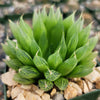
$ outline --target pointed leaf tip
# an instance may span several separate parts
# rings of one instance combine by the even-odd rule
[[[54,83],[60,90],[65,90],[68,84],[68,80],[64,78],[60,77],[62,78],[57,79]]]
[[[38,81],[40,89],[45,90],[43,91],[48,91],[53,88],[53,83],[45,79],[42,79]]]
[[[48,71],[44,73],[46,79],[50,81],[54,81],[58,79],[61,75],[60,73],[54,70],[48,70]]]

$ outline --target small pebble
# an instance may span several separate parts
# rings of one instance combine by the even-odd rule
[[[64,100],[64,98],[63,94],[57,92],[55,96],[54,95],[53,100]]]
[[[54,88],[53,88],[50,94],[52,98],[56,93],[58,91]]]

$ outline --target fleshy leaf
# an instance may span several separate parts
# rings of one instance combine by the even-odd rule
[[[13,41],[9,39],[7,39],[7,42],[9,46],[14,47],[16,46],[17,42]]]
[[[44,24],[41,18],[40,14],[39,14],[36,19],[34,23],[33,21],[34,25],[33,27],[34,37],[35,39],[38,44],[38,42],[42,34],[45,33],[46,35],[47,32]]]
[[[81,47],[74,52],[71,56],[72,58],[74,55],[75,53],[78,61],[78,62],[83,58],[85,53],[87,49],[87,46],[89,45],[84,45],[86,46]]]
[[[58,79],[61,75],[60,73],[54,70],[49,70],[48,68],[48,71],[44,73],[46,79],[50,81],[54,81]]]
[[[40,89],[45,90],[43,91],[48,91],[53,88],[53,83],[45,79],[41,79],[40,81],[39,79],[39,83],[38,81]]]
[[[90,61],[86,61],[83,63],[79,63],[79,65],[86,65],[88,69],[89,68],[92,68],[96,66],[96,61],[94,60],[88,60]]]
[[[42,56],[42,52],[41,49],[35,40],[33,39],[31,42],[31,51],[33,58],[35,55],[37,51],[38,53],[39,54],[37,55]]]
[[[74,24],[74,18],[75,12],[73,13],[65,19],[63,21],[64,28],[65,32],[67,32],[71,25]]]
[[[67,46],[67,57],[71,57],[70,56],[75,50],[77,46],[78,40],[78,34],[73,34],[73,35],[70,39]]]
[[[78,43],[77,47],[80,47],[84,45],[84,43],[85,45],[88,40],[89,35],[90,33],[91,25],[90,23],[87,27],[80,32],[79,31],[78,38]]]
[[[17,25],[10,20],[9,21],[9,25],[12,32],[15,38],[19,41],[19,31]]]
[[[62,59],[59,53],[60,49],[60,47],[55,53],[51,54],[48,58],[48,62],[49,66],[53,69],[55,69],[59,66],[58,65],[62,63]]]
[[[64,32],[64,28],[63,25],[62,20],[59,20],[57,24],[56,23],[55,27],[53,27],[48,37],[50,48],[52,53],[53,51],[54,53],[54,51],[57,47],[59,44],[61,40],[62,34]]]
[[[33,38],[33,32],[29,25],[28,24],[24,22],[22,15],[20,18],[20,27],[24,33],[28,35],[32,40]]]
[[[92,52],[83,59],[82,59],[80,63],[83,64],[86,62],[90,62],[88,61],[95,59],[98,54],[98,52],[96,51],[94,52]]]
[[[44,57],[47,61],[48,57],[51,55],[51,51],[50,48],[47,48],[47,50],[45,54],[44,53]]]
[[[68,80],[64,78],[60,77],[62,78],[57,79],[54,83],[60,90],[65,90],[68,84]]]
[[[16,49],[16,55],[17,57],[23,64],[28,65],[34,65],[33,62],[32,58],[31,57],[28,53],[23,50],[19,49]]]
[[[18,71],[18,69],[22,66],[24,65],[17,59],[10,59],[8,60],[4,60],[5,63],[11,68],[17,71]]]
[[[21,77],[19,73],[15,74],[13,79],[17,82],[21,84],[27,85],[31,84],[35,82],[33,79],[28,79]]]
[[[55,14],[57,21],[61,19],[62,19],[62,15],[60,9],[61,8],[57,8],[56,14]]]
[[[48,41],[47,34],[46,33],[42,33],[39,40],[39,43],[38,43],[42,51],[43,55],[45,54],[48,46]]]
[[[50,34],[51,29],[57,24],[57,22],[54,11],[53,6],[50,8],[49,16],[47,18],[45,25],[49,34]]]
[[[82,47],[79,48],[75,51],[77,59],[78,59],[78,62],[85,58],[85,57],[89,55],[95,46],[98,40],[98,37],[96,35],[95,37],[88,39],[90,40],[86,43],[88,44],[86,44]],[[74,53],[71,55],[74,56]]]
[[[57,50],[60,48],[59,52],[63,60],[64,60],[67,52],[67,47],[65,41],[64,32],[62,35],[61,41],[58,47],[57,46]]]
[[[3,49],[6,54],[13,58],[14,57],[15,57],[10,50],[9,46],[6,44],[2,44],[4,43],[1,44]]]
[[[41,13],[41,16],[44,23],[45,23],[47,19],[47,15],[45,7],[44,7]]]
[[[77,77],[75,78],[79,77],[83,77],[87,75],[92,72],[93,68],[95,65],[96,64],[92,61],[90,62],[83,64],[85,65],[80,65],[76,66],[74,70],[66,76],[69,78],[72,78],[75,77],[73,78]]]
[[[98,35],[96,35],[96,36],[89,39],[89,43],[88,50],[90,52],[93,50],[96,45],[98,41]]]
[[[74,57],[70,58],[69,58],[63,62],[63,63],[58,66],[57,71],[61,73],[62,76],[66,76],[68,74],[75,68],[77,64],[77,60],[76,55]]]
[[[34,12],[32,20],[32,23],[33,29],[35,24],[36,24],[38,17],[37,11],[35,9]]]
[[[38,70],[43,73],[43,72],[47,71],[49,67],[48,64],[45,59],[41,57],[36,54],[34,57],[33,61]]]
[[[31,52],[30,53],[30,48],[31,40],[29,36],[22,31],[19,25],[14,23],[10,21],[10,27],[12,31],[14,36],[17,40],[21,47],[30,54]]]
[[[15,59],[16,57],[16,50],[15,46],[16,44],[12,41],[10,40],[6,40],[8,41],[7,44],[2,44],[3,49],[5,53],[9,56],[11,56],[9,57]]]
[[[36,68],[33,68],[33,66],[21,66],[23,67],[19,69],[19,74],[23,77],[28,79],[32,78],[36,78],[39,77],[40,74],[39,73]]]
[[[15,42],[8,39],[7,40],[8,45],[10,49],[10,50],[12,53],[14,57],[15,59],[16,57],[16,47],[17,43],[15,43]]]
[[[67,45],[69,41],[73,35],[73,34],[77,34],[81,31],[83,26],[82,27],[83,21],[82,19],[81,21],[81,17],[72,25],[71,26],[68,30],[67,34],[66,35],[66,43]]]

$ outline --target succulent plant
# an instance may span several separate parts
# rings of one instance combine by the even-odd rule
[[[15,42],[9,39],[7,39],[7,43],[3,44],[2,45],[5,52],[10,58],[11,59],[6,59],[5,62],[8,66],[15,70],[16,70],[17,74],[14,76],[14,80],[22,84],[30,84],[39,82],[38,83],[39,87],[45,91],[46,91],[50,90],[53,86],[54,83],[60,90],[64,90],[67,87],[68,83],[68,78],[83,77],[87,75],[92,72],[92,70],[95,65],[93,59],[96,57],[97,53],[92,51],[94,48],[98,40],[97,36],[90,38],[89,37],[90,32],[91,28],[91,24],[90,23],[87,27],[83,28],[83,25],[84,21],[81,16],[75,21],[74,19],[75,13],[75,12],[71,14],[71,15],[64,19],[63,18],[61,13],[59,9],[59,7],[55,13],[53,7],[51,7],[50,10],[49,14],[46,13],[45,8],[40,12],[39,10],[38,14],[35,10],[34,14],[33,19],[33,28],[31,28],[28,24],[24,22],[23,17],[20,18],[19,23],[14,23],[11,21],[9,21],[12,32],[17,41],[18,42]]]

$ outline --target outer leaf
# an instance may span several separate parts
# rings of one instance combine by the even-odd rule
[[[17,43],[18,47],[18,48],[22,49],[21,45]]]
[[[26,85],[31,84],[35,82],[33,79],[27,79],[22,77],[18,74],[15,74],[14,78],[13,79],[17,82],[21,84],[25,84]]]
[[[95,60],[88,60],[90,61],[86,61],[83,63],[78,63],[81,65],[85,65],[90,68],[92,68],[96,66],[96,64]]]
[[[87,75],[93,71],[92,69],[85,69],[84,71],[83,67],[85,66],[80,66],[78,67],[77,65],[77,69],[73,70],[76,72],[71,73],[66,77],[68,78],[72,78],[83,77]]]
[[[64,78],[60,78],[58,79],[54,82],[57,87],[61,90],[65,90],[68,84],[68,80]]]
[[[69,77],[72,78],[75,77],[73,78],[78,77],[83,77],[87,75],[92,72],[92,70],[95,65],[95,63],[94,62],[90,62],[88,63],[83,65],[79,65],[75,67],[75,68],[72,72],[67,75],[68,79]]]
[[[20,27],[24,33],[28,35],[32,40],[33,38],[33,32],[29,25],[28,24],[24,22],[22,15],[20,18]]]
[[[55,52],[54,51],[57,47],[59,44],[61,40],[62,34],[64,32],[64,28],[62,22],[62,20],[59,20],[55,27],[53,27],[49,36],[48,37],[50,46],[51,52]]]
[[[95,57],[96,59],[96,57],[98,54],[98,52],[96,50],[95,52],[91,52],[88,56],[83,59],[82,59],[80,63],[83,64],[86,62],[92,61]]]
[[[8,45],[4,44],[2,44],[2,45],[4,52],[12,58],[16,58],[16,54],[14,49]]]
[[[19,69],[19,74],[23,77],[28,79],[32,78],[36,78],[39,77],[40,74],[39,73],[37,70],[38,69],[36,69],[31,66],[23,66],[23,67]]]
[[[23,64],[28,65],[34,65],[32,59],[28,53],[23,50],[19,49],[16,50],[16,55],[17,57]]]
[[[34,63],[38,70],[43,73],[43,72],[47,71],[49,67],[48,64],[44,58],[40,57],[36,54],[33,60]]]
[[[89,43],[88,50],[90,52],[93,50],[96,45],[98,41],[98,36],[96,34],[96,36],[89,39]]]
[[[86,53],[88,45],[84,45],[86,46],[81,47],[74,52],[71,56],[72,58],[74,55],[75,53],[78,61],[78,62],[83,58],[85,53]]]
[[[65,32],[68,31],[69,27],[73,24],[74,24],[74,18],[75,12],[73,13],[65,19],[63,21],[64,28]]]
[[[24,33],[18,25],[17,23],[17,25],[14,23],[10,21],[10,27],[12,31],[14,36],[17,40],[21,47],[25,50],[30,54],[30,48],[31,40],[28,35]]]
[[[50,81],[54,81],[58,79],[61,75],[60,73],[54,70],[48,70],[48,71],[44,73],[46,79]]]
[[[53,83],[47,80],[43,79],[41,79],[40,81],[39,79],[39,83],[38,81],[40,89],[45,90],[43,91],[48,91],[53,88]]]
[[[17,25],[10,20],[9,21],[9,25],[12,32],[15,38],[19,41],[19,32],[17,28]]]
[[[13,53],[12,55],[8,45],[6,44],[2,44],[4,43],[1,44],[3,49],[6,54],[13,57]],[[7,49],[8,49],[8,50],[7,51]]]
[[[67,53],[67,57],[71,57],[70,56],[75,50],[77,46],[78,40],[78,34],[73,34],[73,35],[70,39],[68,43],[67,50],[68,48]]]
[[[31,51],[33,58],[38,50],[38,55],[41,56],[42,56],[42,52],[41,49],[34,39],[31,41]]]
[[[16,43],[8,39],[7,42],[7,44],[2,44],[3,49],[6,54],[10,56],[10,58],[16,58],[16,47],[15,49]]]
[[[61,73],[63,75],[61,76],[66,76],[68,74],[74,69],[77,64],[77,60],[76,56],[73,57],[66,60],[61,64],[59,66],[57,69],[57,71]]]
[[[23,64],[17,59],[11,59],[9,60],[4,60],[4,61],[8,66],[17,71],[18,71],[18,70]]]
[[[82,27],[83,21],[82,19],[81,21],[81,16],[68,30],[67,34],[66,35],[66,43],[67,45],[69,41],[73,35],[73,34],[77,34],[81,31],[83,26]]]
[[[95,46],[98,40],[98,37],[96,36],[94,37],[89,39],[88,43],[82,47],[78,49],[75,51],[78,61],[82,60],[83,59],[90,53],[91,53],[91,52]],[[74,53],[71,55],[74,56]]]
[[[91,38],[87,44],[80,48],[75,51],[77,59],[78,59],[78,63],[80,61],[89,55],[94,48],[98,40],[98,37],[96,36],[92,38]],[[74,53],[71,55],[74,56]]]
[[[16,58],[16,48],[15,48],[17,44],[16,42],[15,44],[15,42],[8,39],[7,38],[7,42],[11,52],[12,52],[14,58]]]
[[[58,49],[56,52],[49,56],[48,61],[49,66],[53,69],[55,69],[59,66],[58,65],[62,63],[62,59],[59,53],[60,49],[59,47],[59,51]]]
[[[17,42],[13,41],[9,39],[7,39],[7,42],[9,46],[14,47],[16,46]]]
[[[59,52],[63,60],[64,60],[67,52],[67,49],[65,41],[64,32],[62,35],[61,41],[57,49],[58,50],[60,48]]]
[[[78,38],[79,36],[78,41],[78,47],[77,45],[78,48],[84,45],[84,43],[85,45],[88,40],[89,35],[90,33],[91,25],[90,23],[87,27],[80,32],[79,31]]]

